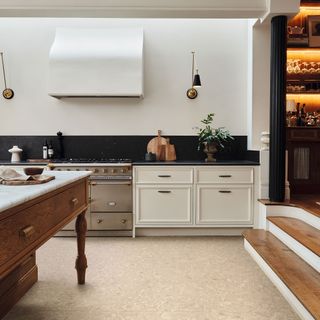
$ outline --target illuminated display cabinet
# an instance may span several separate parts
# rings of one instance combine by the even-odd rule
[[[288,169],[288,179],[290,183],[290,190],[292,194],[301,194],[318,193],[320,189],[320,77],[320,3],[317,7],[305,6],[300,8],[300,13],[288,22],[287,77],[287,131]]]

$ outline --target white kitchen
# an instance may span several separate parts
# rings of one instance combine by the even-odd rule
[[[286,91],[287,37],[302,38],[303,28],[286,25],[300,10],[312,10],[314,17],[320,10],[317,5],[296,0],[276,1],[259,0],[201,1],[117,1],[32,1],[26,5],[22,0],[2,1],[0,5],[1,99],[0,156],[0,318],[5,320],[80,319],[319,319],[320,257],[320,212],[317,194],[295,195],[291,188],[290,163],[285,133]]]

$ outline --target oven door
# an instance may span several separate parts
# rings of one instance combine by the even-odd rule
[[[90,184],[90,212],[132,212],[132,186],[131,181],[121,181],[99,180],[93,180]]]

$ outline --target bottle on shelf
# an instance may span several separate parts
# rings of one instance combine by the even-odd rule
[[[54,151],[51,140],[49,143],[48,150],[48,157],[49,159],[53,159],[54,153]]]
[[[300,110],[298,115],[297,118],[297,126],[300,126],[298,127],[302,126],[302,121],[301,110]]]
[[[296,106],[296,124],[294,125],[298,126],[301,126],[301,113],[300,106],[300,102],[298,102]]]
[[[301,109],[301,125],[304,126],[306,125],[306,115],[305,108],[306,110],[306,105],[304,102],[303,105]]]
[[[48,159],[48,147],[47,140],[46,140],[43,145],[43,159]]]

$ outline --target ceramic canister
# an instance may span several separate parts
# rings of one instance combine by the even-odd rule
[[[21,160],[21,152],[24,151],[17,146],[13,146],[12,148],[8,150],[12,155],[11,158],[11,162],[20,162]]]

